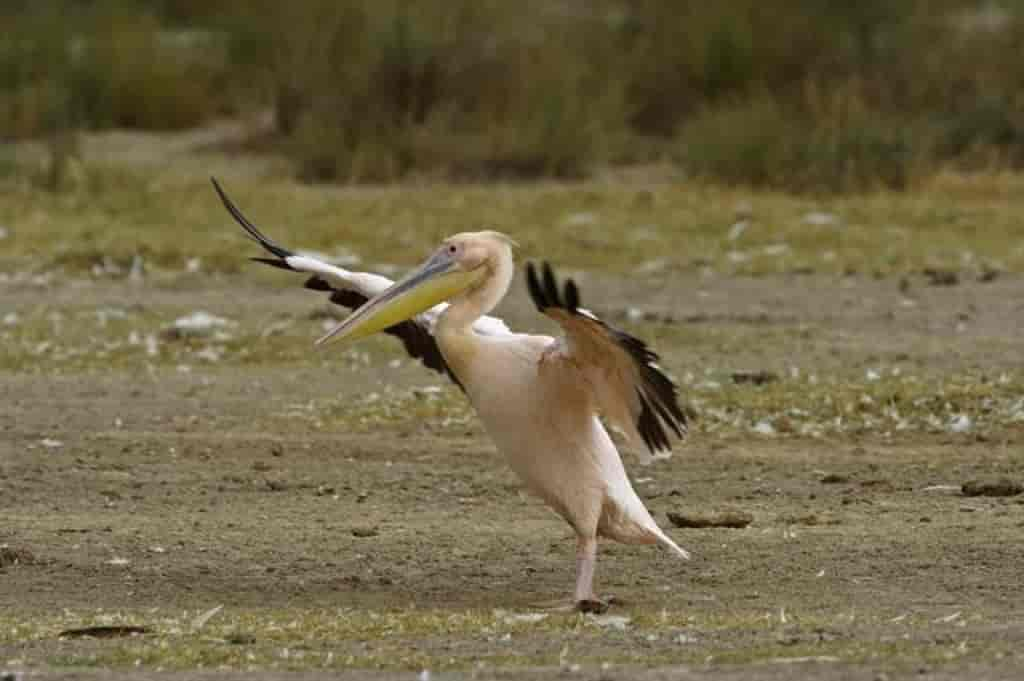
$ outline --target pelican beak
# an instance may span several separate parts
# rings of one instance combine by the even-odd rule
[[[468,272],[461,270],[447,250],[442,248],[421,266],[360,307],[333,329],[316,341],[316,345],[342,340],[356,340],[383,330],[407,320],[468,289],[483,278],[485,271],[482,267]]]

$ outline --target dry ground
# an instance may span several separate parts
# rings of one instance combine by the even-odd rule
[[[522,492],[455,389],[402,356],[388,338],[343,351],[315,354],[309,346],[332,313],[285,275],[153,269],[135,280],[119,267],[67,257],[59,270],[33,240],[5,259],[0,296],[0,668],[66,678],[265,678],[287,669],[313,680],[341,672],[352,678],[407,678],[429,669],[433,678],[829,678],[1013,678],[1019,671],[1024,640],[1024,496],[970,497],[960,491],[964,481],[1024,480],[1024,281],[1014,268],[989,274],[966,267],[952,286],[902,264],[892,274],[780,273],[750,278],[714,265],[659,263],[641,276],[623,277],[577,262],[587,304],[654,342],[681,385],[694,421],[693,435],[668,462],[630,468],[640,494],[673,537],[696,556],[686,564],[648,547],[602,546],[597,587],[620,600],[607,617],[578,616],[551,607],[571,593],[573,539],[564,523]],[[743,511],[754,517],[744,529],[681,529],[666,520],[669,512]],[[181,338],[165,331],[175,319],[200,309],[228,320],[208,334]],[[113,624],[146,626],[147,635],[101,639],[59,637],[66,628]],[[518,285],[501,312],[518,328],[544,329]],[[736,373],[764,371],[766,383],[737,382]],[[46,229],[75,230],[72,211]],[[0,201],[7,221],[19,213]]]
[[[122,666],[172,667],[458,669],[525,667],[639,668],[679,666],[728,679],[751,663],[760,676],[793,659],[816,658],[805,674],[838,678],[861,671],[1012,671],[1024,636],[1021,574],[1024,498],[967,498],[958,489],[965,480],[1022,477],[1021,425],[1003,419],[982,433],[926,432],[762,436],[734,427],[701,428],[668,462],[633,469],[638,488],[663,525],[667,511],[742,510],[755,516],[748,529],[669,530],[696,558],[685,564],[649,548],[603,546],[599,585],[624,602],[611,612],[627,620],[594,620],[541,609],[571,587],[572,538],[561,521],[518,491],[516,481],[459,403],[462,397],[416,365],[394,366],[395,347],[383,341],[368,354],[302,358],[321,323],[313,294],[234,282],[183,291],[157,285],[92,282],[47,288],[8,286],[2,299],[28,333],[37,317],[103,338],[102,311],[121,310],[145,335],[187,309],[204,309],[236,321],[239,336],[278,320],[292,320],[284,339],[302,349],[298,357],[256,362],[230,354],[215,362],[199,355],[208,344],[160,339],[159,357],[116,356],[111,368],[43,357],[2,375],[0,541],[30,558],[2,568],[0,659],[32,669]],[[715,378],[739,368],[828,372],[830,365],[902,367],[911,374],[985,372],[994,377],[1020,371],[1023,282],[1015,278],[948,289],[920,287],[917,307],[905,308],[896,286],[872,281],[793,278],[773,280],[663,280],[642,299],[663,318],[691,319],[697,307],[711,320],[667,323],[697,327],[694,345],[662,347],[675,374],[702,373],[724,335],[764,334],[764,345],[717,358]],[[137,639],[59,640],[62,628],[106,622],[142,624],[155,632]],[[611,309],[643,293],[643,285],[594,279],[590,288]],[[797,354],[773,327],[815,327],[825,319],[831,334],[804,338]],[[397,407],[420,404],[417,419],[372,411],[365,398],[374,392]],[[935,329],[951,329],[962,306],[985,310],[977,324],[945,334],[936,353]],[[517,294],[506,314],[520,324],[531,324],[525,301]],[[219,604],[225,608],[195,632],[192,618]],[[693,380],[691,398],[717,392]],[[671,290],[707,292],[700,298],[664,295]],[[550,614],[538,622],[515,618],[522,613]],[[735,386],[753,394],[771,387]]]

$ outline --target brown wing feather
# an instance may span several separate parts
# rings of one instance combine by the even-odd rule
[[[687,419],[678,402],[678,389],[657,365],[658,356],[644,341],[611,326],[581,308],[578,288],[571,278],[566,280],[561,292],[551,266],[544,262],[540,277],[533,263],[528,263],[526,273],[529,293],[539,311],[557,321],[563,328],[570,358],[587,373],[601,377],[597,399],[609,418],[620,421],[628,414],[632,424],[619,423],[620,427],[630,425],[652,453],[671,449],[670,432],[681,438],[687,433]]]

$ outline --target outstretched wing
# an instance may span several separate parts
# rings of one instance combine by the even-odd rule
[[[541,277],[532,263],[527,264],[527,282],[530,295],[539,311],[558,322],[564,331],[564,337],[555,341],[555,346],[546,354],[549,359],[553,356],[571,370],[578,371],[594,393],[595,401],[604,416],[636,443],[642,442],[651,453],[667,452],[671,449],[670,432],[681,438],[687,433],[687,419],[679,405],[677,387],[657,365],[659,357],[641,340],[607,324],[580,306],[579,290],[572,279],[567,279],[561,292],[551,267],[544,262]]]
[[[392,285],[392,280],[377,274],[351,271],[331,265],[315,258],[290,251],[264,235],[237,207],[228,197],[216,179],[211,178],[213,185],[226,209],[251,238],[260,244],[272,257],[257,257],[251,259],[284,270],[311,274],[304,284],[304,288],[327,293],[330,302],[354,310]],[[447,375],[461,388],[461,384],[445,361],[432,332],[435,323],[448,304],[442,303],[411,319],[388,328],[384,332],[400,339],[408,354],[429,368]],[[486,336],[511,333],[502,320],[492,317],[482,317],[474,326],[474,330]]]

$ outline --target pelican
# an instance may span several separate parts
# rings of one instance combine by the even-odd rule
[[[526,487],[569,523],[577,535],[574,607],[583,612],[603,612],[608,605],[594,595],[593,584],[599,537],[634,544],[660,544],[681,559],[690,556],[660,529],[632,487],[619,453],[601,420],[602,416],[639,448],[646,448],[645,462],[670,451],[670,436],[685,437],[688,422],[678,403],[677,388],[656,364],[658,356],[642,341],[607,324],[580,306],[579,289],[570,278],[561,285],[547,263],[539,269],[529,262],[526,269],[527,289],[538,310],[562,326],[562,338],[512,332],[503,321],[489,314],[508,292],[514,273],[513,240],[496,231],[464,232],[445,239],[423,264],[396,283],[378,274],[350,271],[286,249],[267,237],[239,211],[214,178],[213,185],[230,216],[271,256],[252,259],[269,265],[310,275],[304,287],[328,293],[330,301],[355,310],[315,344],[356,340],[381,331],[399,337],[410,355],[432,369],[447,375],[464,391],[488,433]]]

